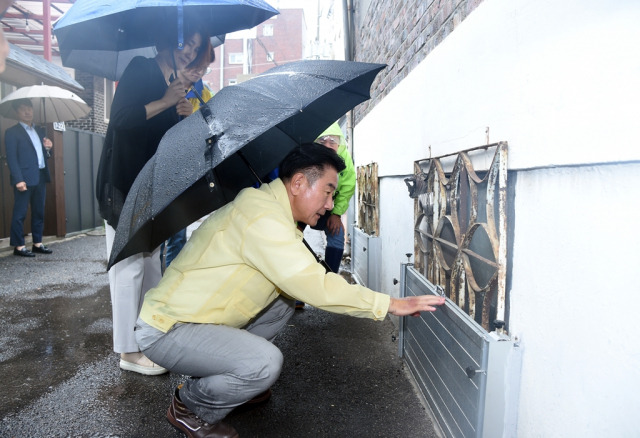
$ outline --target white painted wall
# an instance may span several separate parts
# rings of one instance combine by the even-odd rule
[[[359,143],[367,142],[367,148],[355,151],[356,159],[363,163],[378,161],[380,175],[412,172],[410,159],[427,158],[429,145],[434,156],[486,143],[485,128],[490,127],[490,141],[508,140],[510,144],[509,162],[512,169],[565,164],[634,160],[640,157],[637,148],[640,135],[640,48],[640,3],[636,0],[486,0],[417,67],[356,127],[354,138]],[[390,114],[402,114],[402,118],[397,117],[390,123]],[[396,148],[399,153],[389,154],[390,148]]]
[[[520,337],[524,351],[518,427],[518,437],[640,437],[640,422],[635,418],[640,410],[640,330],[637,323],[640,306],[640,287],[636,278],[640,263],[640,45],[640,3],[636,0],[485,0],[469,17],[356,126],[354,136],[355,165],[379,163],[382,253],[381,282],[383,291],[398,296],[397,286],[392,284],[407,249],[413,246],[413,202],[400,175],[412,174],[413,161],[485,144],[487,126],[491,142],[509,141],[509,168],[515,189],[515,217],[508,218],[514,227],[511,281],[511,334]]]
[[[518,172],[515,205],[516,212],[511,297],[511,333],[522,338],[523,360],[518,432],[521,437],[640,437],[640,425],[637,416],[640,411],[640,346],[638,320],[640,305],[640,287],[635,279],[640,260],[640,210],[636,202],[640,197],[640,163],[549,169]]]
[[[411,262],[413,262],[414,240],[413,230],[414,218],[414,202],[408,195],[407,187],[402,178],[385,178],[380,181],[380,192],[394,194],[394,196],[384,196],[380,198],[380,223],[385,225],[386,229],[395,228],[398,221],[402,229],[411,231],[407,233],[393,232],[380,232],[381,245],[383,249],[385,262],[380,267],[380,283],[383,290],[390,295],[399,296],[400,261],[404,262],[408,260],[405,254],[412,253]],[[394,279],[398,279],[398,284],[394,285]],[[386,260],[393,260],[388,264]]]

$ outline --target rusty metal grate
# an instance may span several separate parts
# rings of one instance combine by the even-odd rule
[[[415,161],[415,176],[405,179],[411,196],[415,201],[415,268],[433,284],[441,287],[445,294],[449,298],[487,331],[503,327],[505,321],[506,277],[506,230],[507,142],[502,142],[466,150],[455,154]],[[473,164],[487,158],[493,152],[491,165],[486,170],[476,171]]]
[[[365,166],[357,166],[357,178],[358,224],[359,228],[365,233],[372,236],[379,236],[379,196],[378,167],[377,163],[372,163]]]

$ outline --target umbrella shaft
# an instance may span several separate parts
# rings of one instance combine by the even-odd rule
[[[254,176],[259,184],[262,184],[261,178],[259,177],[253,168],[244,155],[241,151],[238,151],[237,153]]]
[[[195,88],[193,85],[190,90],[191,91],[195,94],[200,103],[201,106],[204,106],[205,104],[205,102],[201,96]]]

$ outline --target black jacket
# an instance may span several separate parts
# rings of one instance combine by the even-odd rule
[[[110,118],[99,166],[96,183],[96,195],[99,205],[100,215],[115,229],[127,195],[137,175],[156,151],[160,141],[167,130],[180,121],[174,106],[147,120],[144,105],[162,98],[168,87],[156,60],[142,57],[137,57],[132,60],[125,70],[118,84],[111,109]]]

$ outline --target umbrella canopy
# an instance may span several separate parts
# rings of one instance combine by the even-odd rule
[[[177,231],[234,199],[239,191],[254,184],[279,165],[282,159],[297,145],[313,141],[328,126],[352,108],[369,98],[370,87],[375,77],[386,65],[341,61],[300,61],[276,67],[248,81],[222,89],[198,111],[176,125],[167,132],[161,141],[157,151],[139,174],[129,192],[120,217],[109,262],[109,267],[123,259],[137,253],[152,250]]]
[[[222,35],[235,31],[253,27],[274,15],[278,14],[277,10],[261,0],[79,0],[53,25],[60,49],[63,65],[112,79],[117,79],[132,58],[140,54],[139,49],[143,50],[143,56],[153,56],[153,48],[160,36],[173,33],[177,35],[176,47],[181,48],[184,42],[184,32],[186,25],[200,25],[211,35]]]
[[[120,51],[116,50],[61,50],[61,55],[64,65],[82,71],[114,81],[118,81],[126,68],[132,59],[137,56],[143,56],[149,58],[154,58],[157,54],[156,46],[150,46],[141,48]],[[225,39],[225,35],[210,37],[212,47],[217,47],[224,43]]]
[[[89,114],[91,109],[83,100],[73,93],[60,87],[43,85],[35,85],[21,88],[13,92],[0,101],[0,115],[10,118],[17,119],[17,115],[12,107],[13,101],[26,98],[30,99],[33,105],[34,113],[33,122],[37,124],[75,120],[84,117]]]

